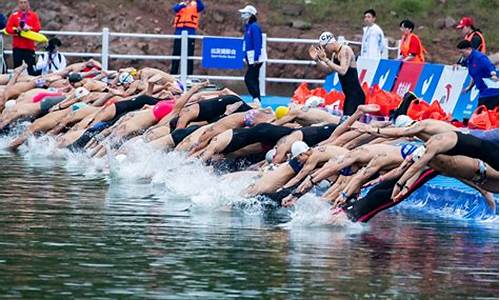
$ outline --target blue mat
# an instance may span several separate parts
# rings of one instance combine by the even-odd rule
[[[270,96],[264,96],[266,97],[262,97],[262,102],[261,100],[262,107],[270,107],[274,109],[279,106],[288,106],[289,103],[291,99],[290,97]],[[240,97],[246,102],[252,102],[253,100],[254,99],[250,96],[248,95],[244,95]]]

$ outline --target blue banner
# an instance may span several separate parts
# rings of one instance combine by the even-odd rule
[[[323,86],[326,91],[329,92],[333,90],[340,91],[342,91],[342,87],[339,80],[338,73],[334,72],[335,73],[330,73],[325,79]]]
[[[242,69],[244,65],[243,39],[237,38],[203,38],[203,47],[202,66],[205,68],[230,69]]]
[[[425,100],[430,103],[434,100],[433,97],[435,93],[436,88],[440,80],[444,67],[444,65],[432,64],[425,64],[421,73],[418,81],[413,92],[414,92],[416,96]]]
[[[396,80],[401,66],[402,62],[398,60],[386,60],[384,59],[379,62],[377,70],[372,81],[372,85],[378,84],[380,88],[386,91],[391,91]]]

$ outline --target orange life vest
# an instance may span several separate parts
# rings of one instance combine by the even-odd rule
[[[467,34],[464,39],[468,41],[472,41],[473,38],[476,33],[479,36],[481,40],[480,48],[476,49],[484,54],[486,54],[486,42],[481,32],[477,31],[473,31],[473,32]]]
[[[417,62],[421,63],[425,62],[424,53],[425,55],[426,51],[421,42],[418,36],[413,33],[411,33],[405,37],[403,37],[403,40],[401,44],[401,55],[406,58],[410,55],[409,50],[410,52],[410,45],[412,37],[416,38],[420,46],[420,53],[416,54],[415,58],[411,61],[413,62]]]
[[[176,28],[180,28],[185,27],[192,28],[197,30],[199,25],[199,15],[197,7],[197,3],[192,2],[184,8],[182,9],[176,14],[174,22],[174,27]]]

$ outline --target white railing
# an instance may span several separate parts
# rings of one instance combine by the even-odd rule
[[[180,60],[180,80],[184,85],[188,79],[202,79],[243,81],[245,79],[241,76],[190,75],[187,74],[188,68],[188,60],[193,60],[202,61],[202,56],[188,56],[188,38],[200,39],[201,40],[208,36],[195,35],[189,37],[187,31],[183,31],[181,35],[159,34],[126,33],[110,32],[108,28],[103,28],[102,32],[49,31],[42,31],[45,35],[68,36],[97,37],[101,37],[101,53],[75,52],[62,52],[66,57],[100,58],[103,68],[108,71],[109,63],[109,59],[150,60]],[[181,56],[161,55],[125,54],[117,54],[111,53],[110,48],[111,38],[163,39],[181,39]],[[297,83],[304,82],[318,84],[324,83],[319,79],[299,78],[287,78],[267,77],[266,70],[268,64],[288,64],[306,66],[312,66],[316,64],[313,60],[275,59],[269,58],[261,68],[260,75],[260,85],[262,95],[266,94],[266,82],[281,83]],[[317,39],[276,38],[271,38],[263,33],[263,47],[267,51],[269,43],[317,44]],[[395,51],[398,58],[399,52],[399,47],[389,47],[386,39],[386,45],[384,57],[388,59],[389,51]],[[343,36],[339,36],[338,40],[348,45],[361,45],[360,42],[346,40]],[[11,50],[4,53],[11,54]]]

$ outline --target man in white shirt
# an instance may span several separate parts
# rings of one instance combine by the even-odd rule
[[[361,52],[360,57],[372,59],[378,59],[383,58],[384,50],[385,47],[384,34],[381,28],[375,23],[376,19],[376,13],[372,8],[364,12],[364,22],[366,26],[363,29],[363,36],[362,41]]]

